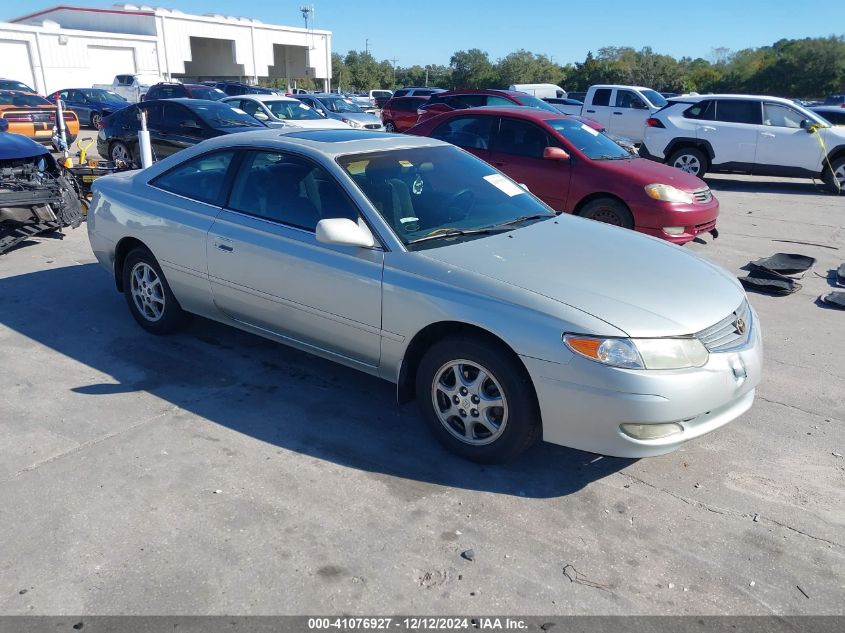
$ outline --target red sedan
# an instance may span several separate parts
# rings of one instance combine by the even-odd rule
[[[403,132],[414,126],[417,123],[418,115],[417,109],[428,101],[428,96],[411,96],[409,97],[395,97],[390,99],[384,106],[381,111],[381,118],[386,132]]]
[[[715,238],[719,204],[703,180],[679,170],[632,155],[594,127],[574,117],[525,107],[519,108],[482,107],[445,113],[417,124],[407,133],[445,140],[474,154],[525,186],[553,209],[643,232],[679,244],[689,242],[701,233],[711,232]]]

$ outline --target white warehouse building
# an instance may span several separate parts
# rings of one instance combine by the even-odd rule
[[[167,80],[244,80],[255,83],[263,79],[280,79],[290,87],[303,78],[315,80],[326,90],[331,89],[331,31],[265,24],[254,19],[213,14],[193,15],[176,10],[141,5],[117,4],[110,8],[85,8],[61,5],[0,24],[0,78],[20,80],[43,94],[66,88],[76,88],[111,82],[119,74],[152,74]]]

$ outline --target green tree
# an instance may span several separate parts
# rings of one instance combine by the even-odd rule
[[[453,54],[450,61],[451,75],[451,85],[455,88],[485,88],[498,83],[497,73],[486,52],[476,48],[465,51],[459,51]]]

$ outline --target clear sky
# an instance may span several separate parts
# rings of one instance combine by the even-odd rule
[[[303,26],[300,5],[313,4],[316,9],[316,28],[333,30],[333,51],[344,54],[351,49],[364,50],[366,43],[377,60],[396,58],[399,66],[430,63],[448,65],[452,52],[476,47],[488,52],[493,60],[520,48],[550,56],[559,64],[583,60],[587,52],[605,46],[651,46],[657,53],[708,58],[715,47],[726,47],[733,50],[770,44],[779,39],[845,34],[845,11],[832,0],[805,0],[799,3],[776,0],[709,0],[702,2],[639,0],[524,1],[502,0],[473,1],[451,0],[161,0],[133,3],[177,8],[187,13],[217,13],[251,17],[270,23]],[[108,0],[29,0],[22,2],[1,0],[0,21],[59,4],[105,8],[113,4]]]

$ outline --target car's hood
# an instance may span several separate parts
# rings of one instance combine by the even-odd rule
[[[6,132],[0,132],[0,160],[12,160],[36,157],[42,155],[49,154],[48,149],[27,137],[18,134]]]
[[[382,123],[375,115],[365,112],[358,113],[350,112],[348,113],[335,113],[338,117],[349,119],[363,124]]]
[[[601,160],[593,161],[596,165],[601,166],[609,175],[645,186],[651,184],[668,184],[684,191],[690,192],[709,187],[704,181],[697,177],[681,170],[664,164],[637,157],[628,159],[614,160]]]
[[[313,120],[307,119],[305,120],[297,120],[275,121],[268,122],[268,126],[280,128],[324,129],[347,129],[350,127],[338,120],[332,119],[315,119]]]
[[[736,278],[721,268],[677,246],[627,230],[571,216],[561,216],[556,220],[548,220],[506,233],[423,251],[418,254],[450,266],[463,269],[558,301],[588,313],[635,337],[678,336],[699,332],[726,317],[742,303],[744,293]]]

